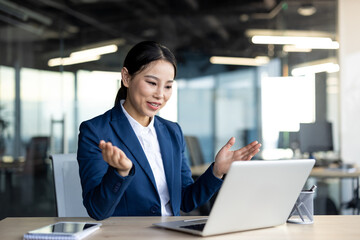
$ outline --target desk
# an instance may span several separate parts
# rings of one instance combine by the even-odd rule
[[[13,172],[17,172],[22,171],[22,170],[24,166],[24,162],[16,161],[9,162],[5,162],[1,160],[0,163],[0,192],[5,192],[6,188],[6,183],[8,183],[11,187],[12,181],[12,176]]]
[[[309,225],[291,224],[285,224],[275,227],[249,231],[246,231],[203,238],[184,233],[152,227],[152,223],[163,221],[171,221],[183,219],[198,218],[198,217],[125,217],[114,217],[101,221],[103,225],[102,228],[86,238],[86,240],[103,239],[113,240],[129,239],[133,240],[148,239],[154,239],[159,240],[164,239],[168,240],[175,239],[208,239],[215,240],[219,239],[224,240],[230,239],[253,240],[273,239],[274,240],[301,240],[305,239],[320,240],[358,240],[360,237],[360,216],[349,215],[347,216],[315,216],[314,220],[314,224]],[[64,218],[42,217],[37,217],[33,218],[6,218],[0,222],[0,238],[3,240],[20,240],[25,232],[59,221],[95,221],[89,218]]]
[[[310,174],[310,177],[318,178],[319,179],[323,179],[336,178],[340,180],[339,185],[339,199],[340,203],[339,210],[340,212],[343,204],[342,190],[342,186],[341,179],[345,179],[347,178],[352,179],[353,184],[352,188],[354,189],[353,192],[352,201],[354,205],[353,214],[355,214],[357,209],[357,213],[360,214],[359,192],[359,188],[360,188],[359,184],[360,170],[359,168],[353,169],[352,171],[348,171],[344,170],[327,168],[321,167],[314,167]]]

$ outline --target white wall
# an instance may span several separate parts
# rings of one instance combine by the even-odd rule
[[[344,162],[355,163],[360,167],[360,32],[359,28],[360,16],[360,0],[339,0],[338,15],[338,23],[340,47],[339,51],[340,71],[340,122],[341,127],[340,131],[341,143],[341,156]]]

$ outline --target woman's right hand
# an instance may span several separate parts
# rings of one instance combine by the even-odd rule
[[[99,144],[100,149],[102,150],[102,154],[103,158],[108,164],[116,169],[120,175],[124,177],[128,175],[133,165],[132,160],[128,159],[124,152],[122,150],[115,146],[113,146],[111,142],[106,142],[102,139]]]

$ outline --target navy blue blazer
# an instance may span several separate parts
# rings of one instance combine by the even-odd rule
[[[121,107],[117,106],[101,115],[84,122],[80,126],[77,157],[83,193],[83,203],[92,218],[99,220],[114,216],[161,216],[160,198],[157,189],[152,171],[142,147]],[[177,123],[171,122],[155,115],[154,124],[160,147],[170,198],[171,207],[174,215],[180,215],[180,209],[186,213],[208,201],[215,192],[219,190],[222,180],[217,178],[212,174],[212,165],[194,183],[185,153],[185,141],[180,127]],[[109,141],[114,145],[120,148],[133,163],[129,176],[123,177],[103,160],[101,150],[98,146],[101,140]]]

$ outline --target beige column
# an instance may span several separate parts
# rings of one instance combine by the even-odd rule
[[[360,24],[360,0],[338,0],[338,39],[340,42],[339,56],[340,68],[339,78],[340,76],[340,126],[341,156],[343,160],[348,163],[355,163],[360,167]]]

